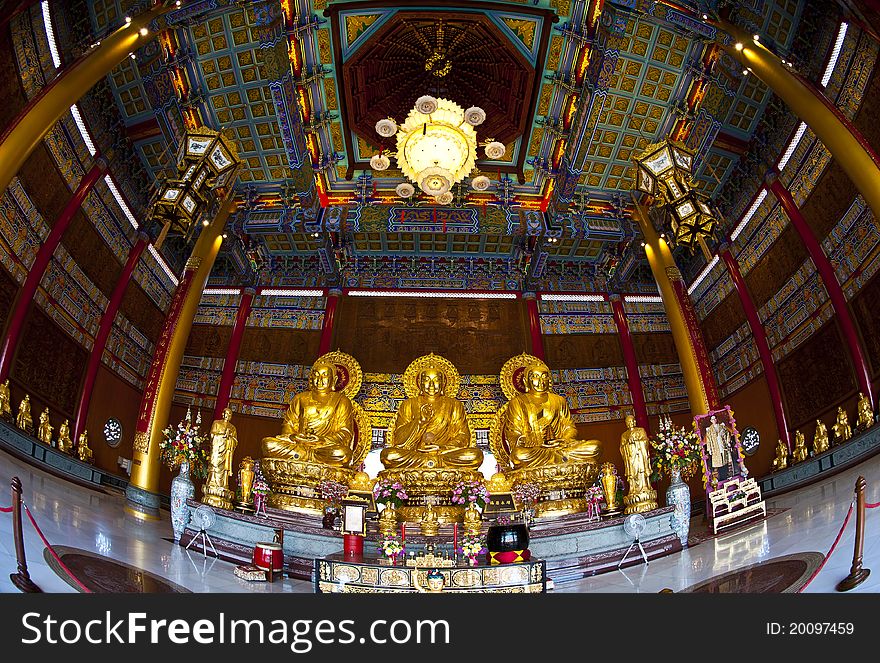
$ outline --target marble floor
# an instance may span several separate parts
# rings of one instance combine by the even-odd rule
[[[0,506],[8,506],[10,477],[18,476],[24,485],[24,498],[48,540],[55,545],[73,547],[107,557],[152,573],[193,592],[313,592],[311,583],[289,579],[273,583],[251,583],[233,576],[233,564],[187,551],[172,543],[172,531],[167,511],[160,522],[143,523],[123,514],[124,497],[82,488],[38,470],[0,451]],[[861,474],[867,479],[867,502],[880,502],[880,455],[856,467],[802,489],[766,501],[768,508],[785,510],[761,522],[700,543],[677,553],[640,565],[573,582],[555,584],[554,593],[600,592],[655,593],[665,589],[680,592],[710,579],[779,557],[812,552],[826,554],[840,529],[851,501],[855,479]],[[43,545],[25,515],[25,541],[31,578],[46,592],[76,592],[75,588],[58,576],[44,558]],[[834,554],[805,592],[833,592],[836,584],[848,574],[852,559],[855,520],[853,516]],[[863,593],[880,592],[880,509],[867,510],[864,566],[875,572],[853,592]],[[0,514],[0,592],[17,592],[8,577],[16,568],[11,514]]]

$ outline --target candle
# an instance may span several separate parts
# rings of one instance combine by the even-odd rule
[[[405,523],[401,523],[401,543],[405,545]]]
[[[457,523],[453,523],[453,554],[456,558],[458,553],[457,548],[458,548],[457,543]]]

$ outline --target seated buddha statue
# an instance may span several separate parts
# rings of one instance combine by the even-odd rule
[[[601,443],[597,440],[579,440],[568,406],[564,398],[550,391],[551,379],[549,368],[542,363],[536,363],[526,368],[524,377],[525,391],[514,396],[508,404],[505,421],[504,434],[511,446],[509,457],[514,469],[543,466],[568,462],[580,462],[594,459],[598,456]]]
[[[817,420],[813,443],[813,453],[816,455],[823,453],[829,449],[829,443],[827,429],[825,425],[821,420]]]
[[[851,428],[848,422],[847,414],[842,406],[838,408],[836,422],[833,427],[834,439],[834,443],[837,444],[847,441],[851,436]]]
[[[335,391],[336,383],[336,369],[331,363],[315,363],[310,374],[310,389],[295,396],[289,404],[279,436],[263,438],[262,451],[264,458],[277,458],[307,462],[312,462],[341,467],[349,467],[353,457],[354,422],[352,402],[344,393]]]
[[[776,454],[771,465],[771,471],[776,471],[788,468],[788,450],[787,446],[783,440],[779,439],[777,443]]]
[[[447,378],[441,364],[429,364],[424,366],[417,376],[418,394],[405,400],[398,411],[390,445],[382,450],[380,457],[385,469],[442,468],[456,468],[476,470],[483,462],[483,452],[471,444],[471,435],[464,407],[459,401],[445,393]]]
[[[801,431],[797,430],[795,436],[795,445],[792,451],[792,459],[795,464],[807,460],[808,456],[808,451],[806,446],[805,437]]]
[[[874,415],[870,400],[864,393],[859,392],[859,398],[857,404],[857,421],[856,425],[859,430],[864,430],[872,426],[874,422]]]

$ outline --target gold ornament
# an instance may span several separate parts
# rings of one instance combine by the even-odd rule
[[[649,478],[651,470],[650,461],[648,453],[649,439],[645,428],[637,427],[634,415],[627,415],[625,419],[627,429],[621,436],[620,446],[625,468],[625,478],[629,490],[623,501],[625,506],[624,512],[628,514],[646,512],[657,508],[657,492],[650,487]]]
[[[602,515],[605,517],[611,517],[621,513],[621,505],[617,498],[618,476],[615,466],[610,461],[602,464],[601,468],[600,481],[602,487],[606,505]]]
[[[85,463],[92,463],[93,459],[93,453],[88,444],[88,438],[87,431],[84,430],[80,435],[78,439],[76,450],[79,460]]]
[[[801,431],[797,430],[795,436],[795,445],[792,451],[792,457],[793,463],[798,463],[807,460],[808,456],[808,451],[806,446],[805,437]]]
[[[816,455],[823,453],[829,449],[829,443],[827,429],[825,425],[821,420],[817,420],[816,424],[816,428],[813,441],[813,453]]]
[[[843,407],[839,407],[837,413],[836,422],[833,427],[834,439],[834,443],[837,444],[847,441],[851,437],[852,433],[851,428],[848,422],[848,417]]]
[[[47,406],[41,414],[39,420],[39,424],[37,434],[38,439],[45,444],[51,446],[52,444],[52,434],[53,428],[49,422],[49,410]]]
[[[11,418],[11,397],[8,377],[3,383],[0,383],[0,416],[7,418]]]
[[[785,443],[781,439],[777,441],[776,455],[772,463],[771,470],[776,471],[786,469],[788,465],[788,449]]]
[[[870,400],[860,391],[857,406],[857,428],[863,430],[868,428],[874,424],[874,416]]]
[[[33,423],[31,415],[31,408],[29,395],[25,395],[20,403],[16,419],[16,425],[21,429],[31,433],[33,432]]]
[[[73,453],[73,442],[70,436],[69,422],[66,418],[63,423],[60,425],[58,433],[57,448],[64,453]]]

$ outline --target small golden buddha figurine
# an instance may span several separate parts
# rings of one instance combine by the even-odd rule
[[[797,430],[795,436],[795,445],[792,451],[792,457],[793,463],[798,463],[807,460],[808,456],[808,451],[806,446],[805,437],[801,431]]]
[[[76,448],[77,455],[80,461],[87,463],[92,463],[93,459],[93,453],[88,444],[88,440],[87,431],[84,430],[79,436]]]
[[[865,430],[874,424],[874,415],[869,398],[860,391],[857,406],[857,423],[856,425],[859,430]]]
[[[49,421],[49,410],[47,406],[40,415],[37,436],[40,441],[52,447],[52,434],[53,428]]]
[[[423,536],[437,536],[439,532],[439,523],[437,514],[433,507],[433,500],[427,499],[427,505],[419,524],[420,526],[420,531]]]
[[[8,377],[3,383],[0,383],[0,416],[7,418],[11,418],[11,397]]]
[[[63,423],[60,425],[58,433],[57,448],[64,453],[73,453],[73,442],[70,436],[69,422],[66,418]]]
[[[479,511],[472,502],[464,511],[463,522],[463,526],[464,534],[476,536],[479,535],[481,527],[482,519],[480,511]]]
[[[813,453],[816,455],[823,453],[829,449],[829,443],[827,429],[825,425],[821,420],[817,420],[816,424],[816,428],[813,441]]]
[[[842,406],[838,408],[836,422],[833,427],[834,438],[833,443],[838,444],[847,441],[851,436],[851,428],[848,422],[848,417],[846,412]]]
[[[337,377],[335,365],[328,363],[316,363],[311,370],[309,391],[299,393],[291,401],[284,419],[281,436],[262,439],[263,458],[277,458],[350,468],[353,457],[353,446],[355,425],[353,405],[345,393],[335,391]]]
[[[19,406],[15,424],[21,429],[31,433],[33,432],[33,423],[31,415],[31,408],[29,395],[25,395]]]
[[[525,393],[517,393],[508,403],[505,420],[504,434],[511,446],[509,457],[514,469],[552,465],[570,462],[592,461],[598,456],[601,442],[597,440],[579,440],[566,400],[551,391],[551,375],[548,367],[541,362],[526,368],[524,376]]]
[[[788,449],[785,443],[781,439],[777,441],[776,455],[772,462],[771,470],[776,471],[786,469],[788,465]]]
[[[253,485],[255,477],[255,462],[250,456],[246,456],[240,461],[238,475],[238,480],[240,499],[238,506],[245,508],[253,508]]]
[[[625,468],[625,478],[629,489],[624,501],[626,514],[646,512],[657,508],[657,492],[650,487],[649,477],[651,470],[650,460],[648,455],[649,439],[645,428],[637,427],[634,415],[627,415],[625,421],[627,428],[621,436],[620,446]]]
[[[418,393],[415,397],[407,398],[401,405],[397,415],[390,444],[381,451],[380,459],[386,469],[443,468],[478,469],[483,462],[483,451],[471,444],[471,435],[464,407],[458,400],[445,394],[447,377],[441,364],[427,362],[417,376]]]
[[[231,500],[234,494],[228,487],[228,479],[232,475],[233,461],[233,455],[238,442],[236,427],[230,423],[232,415],[231,409],[227,407],[223,411],[220,419],[213,421],[209,433],[211,441],[211,450],[208,463],[208,473],[202,489],[203,495],[202,502],[223,509],[231,509]]]

